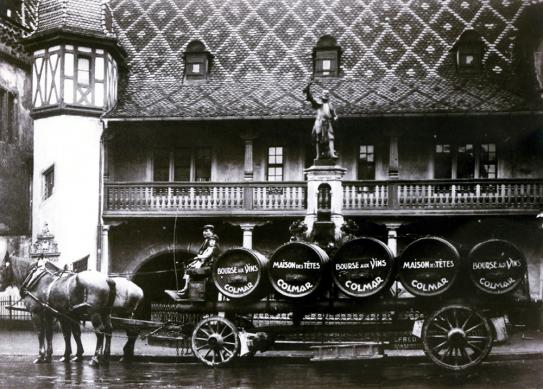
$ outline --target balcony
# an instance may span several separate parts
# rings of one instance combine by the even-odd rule
[[[500,179],[496,180],[433,180],[411,181],[398,180],[382,181],[344,181],[343,186],[343,211],[346,216],[473,215],[533,214],[543,208],[543,180],[517,179]],[[306,205],[306,182],[300,182],[176,183],[123,183],[105,183],[104,206],[104,217],[150,217],[177,216],[182,217],[221,216],[304,217]]]
[[[383,214],[390,213],[394,215],[403,214],[407,215],[426,214],[467,214],[471,215],[500,214],[530,214],[538,211],[543,208],[543,180],[525,179],[499,179],[495,180],[434,180],[412,181],[397,180],[391,181],[355,181],[343,183],[344,196],[343,201],[343,210],[346,215],[359,214]]]
[[[140,217],[176,215],[181,217],[192,216],[228,215],[233,216],[305,216],[306,182],[260,182],[220,183],[215,182],[193,183],[143,183],[105,183],[104,217]]]

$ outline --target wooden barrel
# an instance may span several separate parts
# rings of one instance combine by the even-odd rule
[[[473,247],[468,256],[469,271],[470,277],[475,286],[486,293],[498,295],[505,294],[510,292],[520,285],[526,273],[527,266],[526,259],[522,252],[512,243],[508,241],[499,239],[492,239],[480,243]]]
[[[329,258],[325,251],[314,244],[302,242],[289,242],[279,247],[271,257],[268,266],[268,277],[273,288],[282,296],[290,298],[302,298],[313,294],[320,290],[325,282],[328,269]]]
[[[267,281],[265,273],[267,267],[268,259],[257,251],[251,250],[244,248],[235,248],[226,251],[215,260],[213,264],[212,273],[214,284],[221,293],[231,299],[257,299],[262,297],[266,292],[268,288],[266,287]]]
[[[386,244],[374,238],[368,237],[363,237],[348,241],[338,250],[332,260],[332,274],[334,282],[340,290],[349,296],[358,298],[371,296],[377,294],[388,286],[393,274],[394,268],[394,258],[393,254]]]
[[[451,288],[460,270],[460,257],[457,249],[449,242],[444,239],[437,237],[425,237],[414,241],[406,247],[401,256],[399,263],[399,279],[407,290],[411,293],[417,296],[435,296],[443,293]]]

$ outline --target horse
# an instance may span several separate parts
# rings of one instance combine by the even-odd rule
[[[108,279],[114,283],[113,288],[115,297],[112,306],[112,314],[115,316],[132,318],[134,315],[136,310],[142,301],[144,296],[142,289],[132,281],[122,277],[112,277]],[[123,356],[122,361],[130,361],[134,355],[134,349],[138,334],[138,331],[132,328],[126,327],[127,341],[123,348]],[[111,339],[106,338],[106,345],[104,353],[107,358],[110,356],[110,348],[107,341]]]
[[[136,310],[143,299],[143,292],[141,288],[134,283],[122,277],[113,277],[108,279],[112,299],[111,312],[115,316],[132,318]],[[126,327],[127,341],[123,349],[123,354],[122,361],[127,362],[133,358],[134,354],[134,347],[138,335],[138,331],[130,327]],[[109,361],[111,352],[111,333],[105,333],[105,344],[103,354],[103,361]],[[71,344],[70,333],[64,333],[65,347],[65,354],[70,352],[71,348]],[[71,331],[79,351],[81,343],[81,331]],[[79,329],[79,324],[76,328]],[[72,361],[76,360],[75,357]],[[83,351],[81,346],[81,352]]]
[[[37,262],[33,262],[27,259],[10,256],[4,244],[0,244],[0,291],[4,291],[8,286],[13,285],[18,287],[25,305],[31,316],[35,328],[38,334],[39,346],[38,358],[33,363],[50,363],[52,359],[52,339],[54,318],[58,317],[62,330],[64,338],[69,340],[72,332],[76,338],[77,348],[76,360],[82,360],[83,349],[80,339],[79,321],[84,317],[91,321],[97,337],[95,352],[90,362],[91,366],[98,366],[103,353],[104,335],[111,336],[112,327],[110,317],[110,313],[113,301],[110,285],[112,283],[104,274],[94,271],[84,271],[80,273],[63,275],[47,266],[38,266]],[[69,362],[72,348],[67,346],[62,359]]]

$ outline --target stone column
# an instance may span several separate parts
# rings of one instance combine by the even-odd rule
[[[242,223],[241,222],[240,227],[242,229],[243,235],[243,240],[242,245],[244,248],[251,249],[253,248],[253,231],[255,227],[255,223]]]
[[[395,256],[399,255],[398,254],[397,245],[397,232],[398,228],[403,224],[399,223],[385,223],[385,224],[387,228],[387,245],[394,255]]]
[[[109,266],[110,268],[109,259],[109,235],[110,225],[103,225],[101,232],[101,240],[102,244],[101,251],[101,260],[100,271],[105,274],[109,274]]]

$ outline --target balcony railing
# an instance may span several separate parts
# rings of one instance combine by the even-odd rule
[[[408,214],[412,212],[423,213],[485,213],[490,211],[495,213],[526,212],[543,209],[543,179],[500,179],[496,180],[432,180],[410,181],[400,180],[378,181],[343,181],[343,210],[348,214],[394,215],[398,213]],[[104,197],[104,216],[147,216],[179,213],[185,215],[240,214],[249,215],[256,214],[280,216],[285,215],[304,216],[306,207],[306,182],[255,182],[221,183],[214,182],[198,183],[106,183]]]
[[[543,180],[527,179],[500,179],[496,180],[459,180],[389,181],[356,181],[343,183],[344,192],[343,207],[346,210],[381,209],[410,210],[436,210],[489,209],[538,209],[543,208]]]
[[[105,212],[123,213],[180,212],[241,212],[296,211],[305,211],[306,195],[306,182],[272,182],[212,183],[143,183],[105,183]]]

